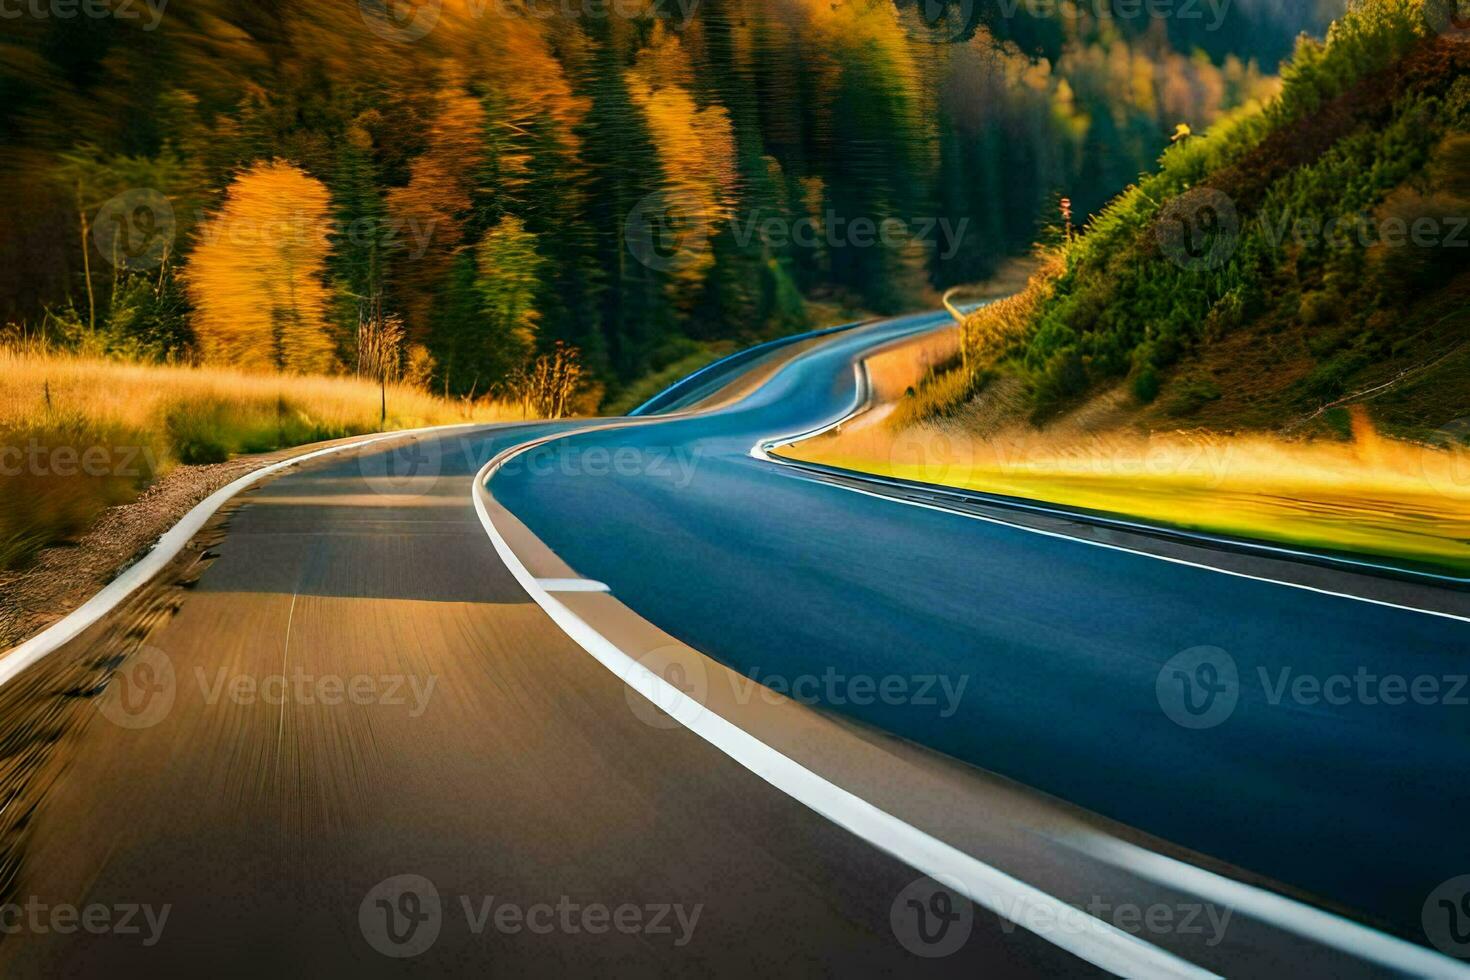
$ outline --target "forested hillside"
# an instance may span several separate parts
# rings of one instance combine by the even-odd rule
[[[495,0],[423,0],[418,6],[365,0],[178,0],[177,4],[109,4],[113,15],[6,19],[0,42],[0,139],[7,178],[0,190],[0,316],[12,331],[110,356],[316,372],[361,369],[369,359],[397,378],[457,396],[496,392],[558,343],[577,349],[593,382],[587,403],[725,340],[749,340],[806,326],[825,308],[892,312],[932,300],[932,289],[980,279],[1061,224],[1059,201],[1069,197],[1079,222],[1152,163],[1181,123],[1198,130],[1276,91],[1275,66],[1300,30],[1320,30],[1333,6],[1290,2],[1185,3],[1161,19],[1114,0],[952,3],[934,20],[906,0],[665,0],[574,5]]]
[[[1128,425],[1149,430],[1192,427],[1348,435],[1351,406],[1386,430],[1414,438],[1464,437],[1463,416],[1470,394],[1470,33],[1451,0],[1365,0],[1332,27],[1326,43],[1304,42],[1284,70],[1282,95],[1263,110],[1244,110],[1166,153],[1159,169],[1115,200],[1075,239],[1046,253],[1045,267],[1024,293],[975,315],[968,324],[969,370],[934,379],[898,416],[899,421],[971,411],[995,428],[1002,416],[1045,426],[1065,417],[1093,430]]]

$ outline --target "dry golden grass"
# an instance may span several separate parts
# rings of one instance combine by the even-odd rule
[[[1065,259],[1062,251],[1051,251],[1040,255],[1034,272],[1024,287],[1014,294],[997,300],[977,310],[966,318],[964,325],[965,346],[972,360],[982,364],[998,355],[1011,343],[1027,336],[1034,327],[1039,309],[1052,296],[1057,279],[1065,272]]]
[[[875,399],[884,403],[897,401],[938,368],[955,360],[959,354],[960,331],[957,327],[930,332],[885,349],[867,358],[866,363],[871,393]]]
[[[97,422],[146,429],[158,425],[172,406],[216,400],[243,408],[265,406],[273,411],[282,399],[324,426],[376,431],[379,419],[379,389],[376,383],[353,378],[252,373],[225,368],[159,366],[0,348],[0,429],[30,425],[43,421],[46,412],[80,416]],[[518,409],[497,403],[449,401],[410,387],[388,386],[388,427],[393,429],[464,422],[495,422],[522,418]]]
[[[106,506],[126,502],[178,463],[215,463],[235,454],[261,452],[370,432],[469,422],[481,423],[520,420],[521,410],[500,404],[451,402],[405,386],[388,387],[386,424],[381,423],[379,386],[352,378],[249,373],[230,369],[144,365],[0,347],[0,568],[16,565],[47,544],[82,531]]]
[[[963,344],[969,370],[930,371],[942,362],[930,359],[905,366],[895,363],[885,367],[889,372],[913,374],[914,394],[900,399],[882,394],[878,400],[895,403],[886,423],[895,433],[933,419],[945,419],[966,404],[978,390],[982,371],[1002,356],[1009,344],[1026,336],[1042,303],[1050,297],[1056,280],[1064,270],[1064,258],[1059,251],[1040,253],[1033,261],[1010,267],[1008,277],[995,287],[1015,290],[972,312],[947,341],[953,350],[949,362],[959,358]],[[1016,272],[1029,273],[1029,278],[1021,281]],[[976,295],[994,295],[988,290]]]
[[[1068,442],[1031,431],[980,438],[932,425],[896,430],[886,426],[855,427],[780,450],[788,457],[928,483],[960,487],[1122,515],[1185,528],[1422,563],[1463,575],[1470,572],[1470,453],[1382,438],[1359,416],[1352,442],[1292,441],[1266,436],[1228,436],[1178,433],[1151,437],[1116,435]]]

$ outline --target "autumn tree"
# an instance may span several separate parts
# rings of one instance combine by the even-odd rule
[[[488,231],[475,249],[476,289],[480,295],[483,321],[477,342],[482,351],[487,371],[491,376],[505,377],[520,367],[531,354],[536,343],[539,314],[534,305],[543,263],[537,252],[537,238],[526,230],[523,221],[508,215]]]
[[[323,184],[287,162],[260,162],[239,175],[229,187],[219,210],[203,224],[184,278],[194,307],[194,331],[204,360],[258,369],[322,373],[336,365],[334,344],[327,328],[329,296],[324,280],[329,249],[328,234],[329,196]]]

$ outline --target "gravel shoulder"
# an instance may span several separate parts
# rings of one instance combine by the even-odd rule
[[[77,608],[144,555],[155,542],[197,504],[222,487],[253,470],[336,443],[328,442],[239,457],[217,464],[176,466],[131,502],[108,508],[83,536],[45,548],[22,568],[0,571],[0,651],[6,651],[42,631]]]

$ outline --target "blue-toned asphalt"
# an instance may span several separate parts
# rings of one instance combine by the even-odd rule
[[[761,678],[943,675],[954,685],[969,678],[953,717],[940,717],[945,704],[854,704],[867,689],[817,684],[808,693],[839,692],[832,708],[1156,835],[1347,907],[1422,943],[1421,907],[1435,885],[1470,870],[1465,814],[1470,811],[1470,707],[1461,704],[1308,703],[1269,695],[1283,677],[1371,674],[1445,678],[1443,696],[1469,671],[1470,624],[1228,575],[871,497],[814,481],[748,455],[758,438],[816,428],[846,413],[855,397],[853,362],[874,343],[943,322],[929,315],[861,327],[795,359],[746,400],[711,414],[561,438],[492,480],[493,493],[580,574],[608,583],[619,600],[680,639],[746,674]],[[1182,728],[1161,707],[1157,684],[1162,667],[1180,652],[1203,646],[1227,651],[1239,672],[1239,703],[1215,728]]]

